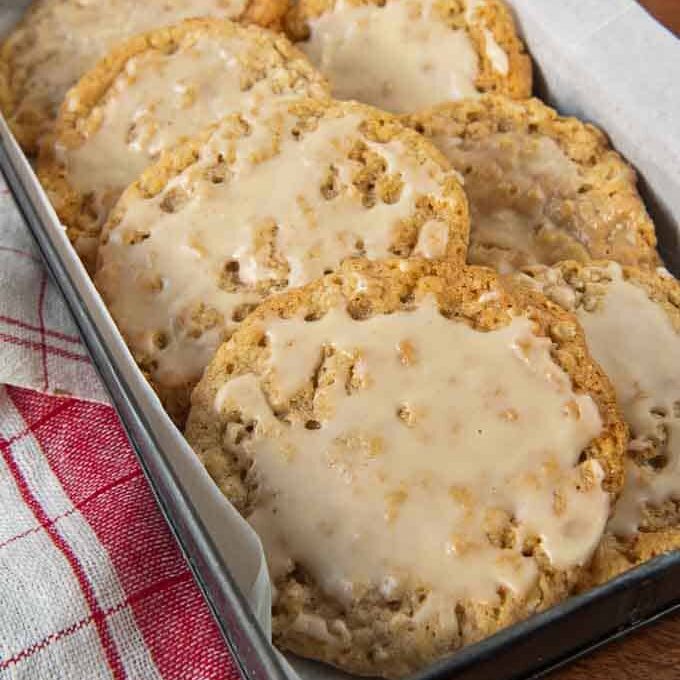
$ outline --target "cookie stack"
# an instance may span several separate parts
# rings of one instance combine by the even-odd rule
[[[399,677],[680,544],[680,377],[680,285],[660,265],[654,228],[637,191],[635,174],[596,127],[559,115],[532,95],[531,61],[501,0],[300,0],[290,8],[279,0],[37,1],[2,48],[0,104],[18,139],[36,163],[39,176],[69,236],[145,376],[222,491],[261,537],[274,587],[273,632],[279,647],[359,674]]]

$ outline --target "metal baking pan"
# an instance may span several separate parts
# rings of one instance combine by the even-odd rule
[[[235,584],[220,555],[137,403],[131,387],[123,377],[63,262],[31,198],[31,193],[17,168],[3,139],[0,143],[0,168],[41,253],[52,279],[65,298],[84,343],[110,395],[160,508],[186,559],[245,678],[249,680],[284,680],[288,675]],[[545,612],[504,630],[481,642],[466,648],[417,675],[417,680],[472,680],[536,678],[604,644],[638,628],[680,607],[680,556],[678,552],[651,561],[590,592],[571,598]]]
[[[120,353],[103,330],[105,326],[88,305],[82,282],[64,257],[63,245],[55,236],[53,226],[54,217],[36,191],[35,176],[15,144],[3,128],[0,135],[0,167],[17,204],[36,241],[52,279],[65,298],[84,343],[107,388],[161,510],[176,539],[242,673],[247,680],[283,680],[289,677],[286,667],[269,642],[221,556],[220,548],[212,539],[207,524],[192,501],[184,480],[170,461],[156,422],[149,418],[149,408],[140,402],[139,392],[121,362]],[[594,590],[571,598],[539,615],[508,628],[437,663],[414,676],[414,680],[489,680],[512,680],[541,677],[556,668],[634,630],[680,607],[680,551],[655,559]],[[668,218],[668,207],[675,199],[651,194],[647,196],[649,206],[661,206],[654,216],[660,223],[660,247],[668,263],[680,263],[677,222]],[[546,99],[550,99],[551,84],[547,82]]]

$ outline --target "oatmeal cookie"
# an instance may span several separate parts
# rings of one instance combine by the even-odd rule
[[[634,566],[664,552],[680,548],[680,371],[680,284],[665,271],[651,272],[606,262],[598,262],[586,265],[568,261],[552,268],[535,267],[520,276],[577,316],[584,329],[589,350],[608,375],[614,387],[631,435],[626,457],[626,479],[623,491],[593,564],[591,582],[601,583]]]
[[[498,92],[514,97],[529,97],[532,89],[531,61],[517,34],[511,13],[502,0],[301,0],[293,4],[285,20],[287,33],[329,79],[335,96],[341,99],[356,99],[396,113],[411,112],[444,101],[473,96],[483,92]]]
[[[610,384],[588,353],[576,318],[537,293],[511,293],[490,269],[415,259],[377,262],[346,261],[336,273],[263,302],[219,349],[194,393],[185,435],[218,485],[262,538],[274,587],[273,634],[278,647],[336,665],[351,673],[400,677],[567,597],[600,541],[612,502],[621,486],[625,432]]]
[[[659,264],[654,226],[637,191],[635,172],[611,147],[601,131],[574,118],[565,118],[538,100],[513,101],[505,97],[490,95],[477,99],[442,105],[405,118],[407,123],[434,141],[464,178],[471,209],[471,235],[469,263],[491,266],[505,273],[533,263],[551,265],[562,260],[612,259],[628,265],[650,268]]]
[[[257,23],[263,26],[278,26],[287,8],[287,0],[87,0],[35,0],[25,16],[0,48],[0,106],[21,146],[30,156],[37,153],[39,141],[51,128],[66,92],[112,48],[133,35],[176,23],[188,18],[203,16]]]

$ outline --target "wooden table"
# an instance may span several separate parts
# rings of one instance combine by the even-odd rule
[[[550,675],[551,680],[680,680],[680,614],[675,614],[620,641],[607,646],[601,650]],[[680,0],[639,0],[645,7],[676,34],[680,36]]]
[[[657,19],[663,23],[677,35],[680,36],[680,0],[640,0],[640,4],[646,7]]]

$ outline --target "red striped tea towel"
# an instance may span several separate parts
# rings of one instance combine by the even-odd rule
[[[92,680],[103,678],[146,680],[235,680],[240,676],[160,513],[111,406],[69,398],[51,396],[17,387],[0,387],[0,640],[0,678],[35,680]]]

